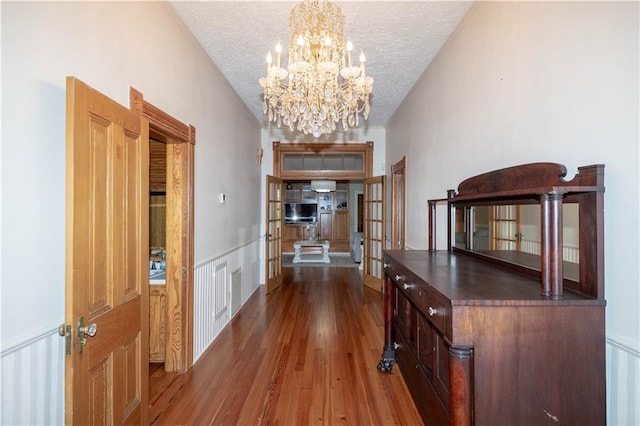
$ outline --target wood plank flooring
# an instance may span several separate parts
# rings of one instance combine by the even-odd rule
[[[355,268],[284,268],[283,286],[272,294],[264,295],[263,288],[255,293],[186,376],[184,385],[153,425],[276,425],[422,425],[421,420],[397,366],[390,373],[380,373],[376,367],[382,353],[383,337],[382,295],[362,286],[361,272]]]

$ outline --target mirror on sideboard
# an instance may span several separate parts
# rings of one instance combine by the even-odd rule
[[[567,168],[559,163],[530,163],[492,171],[468,178],[459,184],[457,190],[447,190],[447,199],[428,199],[429,211],[428,221],[429,225],[428,244],[429,250],[436,250],[436,212],[438,204],[447,204],[447,247],[449,251],[474,256],[479,260],[524,273],[540,280],[541,296],[562,299],[565,287],[573,292],[595,298],[604,298],[604,165],[598,164],[578,167],[578,171],[571,180],[566,180]]]
[[[452,235],[452,244],[456,249],[468,251],[473,253],[540,272],[542,243],[541,208],[540,204],[491,204],[489,205],[470,205],[453,207],[452,212],[454,235]],[[562,244],[563,278],[577,282],[579,278],[579,240],[578,203],[563,203],[562,208]]]

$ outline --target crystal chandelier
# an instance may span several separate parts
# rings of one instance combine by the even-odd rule
[[[352,43],[344,40],[344,19],[341,9],[330,1],[306,0],[294,7],[290,16],[289,60],[287,70],[281,67],[282,48],[279,43],[276,47],[276,57],[274,61],[270,51],[267,57],[267,69],[266,76],[258,81],[264,89],[263,100],[263,109],[271,122],[288,127],[291,131],[296,130],[318,137],[323,134],[329,134],[336,130],[336,123],[341,122],[344,131],[358,126],[361,112],[366,121],[370,110],[369,96],[372,92],[373,78],[366,76],[364,53],[360,53],[358,67],[352,63]]]

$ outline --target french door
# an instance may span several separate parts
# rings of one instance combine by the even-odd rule
[[[364,285],[378,291],[382,292],[384,275],[383,264],[383,251],[385,248],[385,176],[376,176],[378,177],[367,178],[363,180],[364,188],[363,247],[363,279]]]
[[[283,190],[282,179],[268,175],[266,182],[266,222],[265,227],[266,231],[265,246],[265,250],[266,294],[270,293],[277,289],[282,283],[282,249],[281,245],[282,239],[282,227],[283,219],[282,215],[283,203]]]

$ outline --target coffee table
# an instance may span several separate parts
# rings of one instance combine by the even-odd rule
[[[330,263],[329,252],[330,244],[328,240],[299,240],[294,242],[293,246],[294,248],[294,257],[292,261],[294,263]],[[322,253],[304,251],[309,248],[321,248]]]

